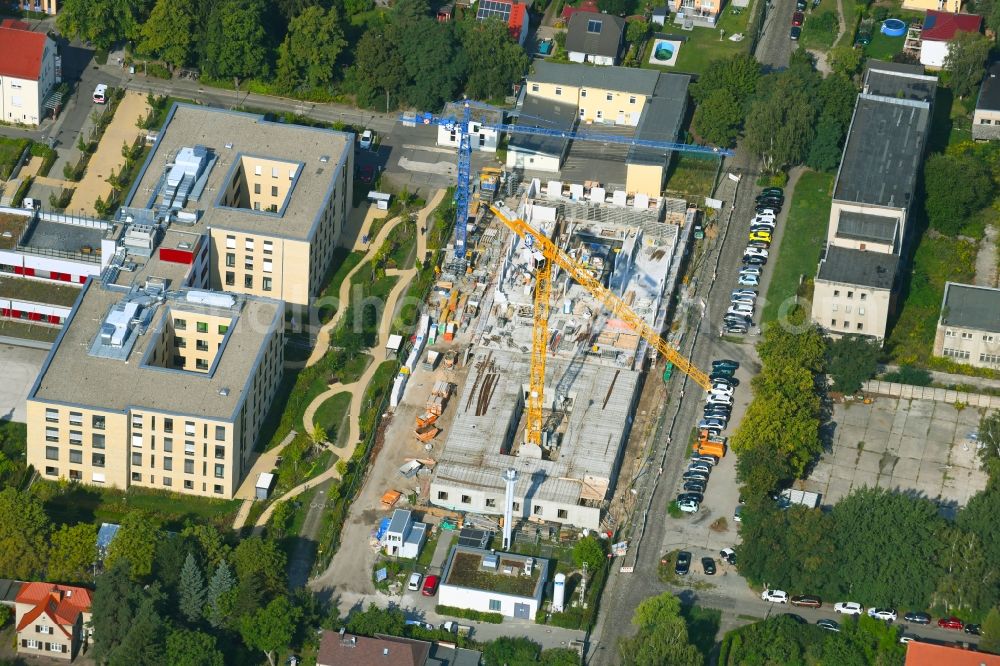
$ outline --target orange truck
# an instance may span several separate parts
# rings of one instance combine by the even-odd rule
[[[725,444],[721,442],[703,440],[696,442],[693,446],[693,451],[699,455],[711,455],[721,459],[721,458],[725,456],[726,448]]]

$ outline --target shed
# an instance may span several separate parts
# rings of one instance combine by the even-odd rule
[[[652,10],[651,19],[651,23],[663,26],[665,25],[669,14],[669,10],[665,5],[660,7],[657,7]]]
[[[274,474],[265,472],[259,475],[255,487],[255,499],[267,500],[274,485],[275,478]]]
[[[400,557],[413,559],[417,558],[426,540],[427,530],[427,525],[413,520],[412,512],[404,509],[396,509],[393,513],[388,527],[385,532],[382,541],[386,554]]]
[[[401,335],[397,335],[390,335],[386,345],[386,351],[389,356],[397,356],[402,345],[403,339]]]

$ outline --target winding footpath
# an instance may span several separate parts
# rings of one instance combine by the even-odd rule
[[[386,347],[399,298],[405,293],[418,271],[415,267],[407,269],[386,269],[386,275],[399,278],[390,292],[381,315],[377,343],[366,353],[373,358],[360,378],[348,384],[337,382],[331,385],[307,406],[303,416],[304,432],[312,432],[316,412],[325,401],[342,392],[350,393],[348,445],[338,454],[341,459],[349,460],[361,439],[358,417],[362,412],[364,393],[378,367],[386,360]],[[377,236],[368,243],[366,255],[345,277],[340,287],[337,312],[318,334],[315,348],[306,363],[306,367],[312,366],[321,360],[329,349],[331,333],[348,312],[352,277],[373,258],[393,230],[409,218],[403,216],[394,218],[382,226]],[[291,489],[283,495],[274,499],[253,525],[256,532],[266,524],[278,502],[290,499],[329,479],[339,480],[342,476],[332,464],[327,470],[315,477]],[[443,200],[446,190],[438,190],[417,215],[417,261],[425,261],[427,256],[426,233],[428,216]],[[377,216],[369,214],[364,222],[354,249],[365,249],[360,240],[368,231]],[[241,512],[232,528],[241,529],[249,512]]]

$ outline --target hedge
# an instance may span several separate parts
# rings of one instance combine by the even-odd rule
[[[442,615],[496,624],[502,624],[504,616],[501,613],[485,612],[442,605],[437,605],[435,608],[435,614]]]

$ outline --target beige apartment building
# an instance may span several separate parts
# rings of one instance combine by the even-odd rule
[[[933,350],[933,355],[949,358],[957,362],[981,368],[1000,369],[1000,289],[948,282],[945,289]]]
[[[353,136],[343,132],[268,121],[263,116],[175,103],[127,200],[126,215],[133,210],[149,210],[171,216],[171,227],[186,226],[189,231],[206,235],[210,240],[206,286],[217,290],[280,299],[297,306],[306,306],[318,294],[346,222],[351,203],[353,176]]]

